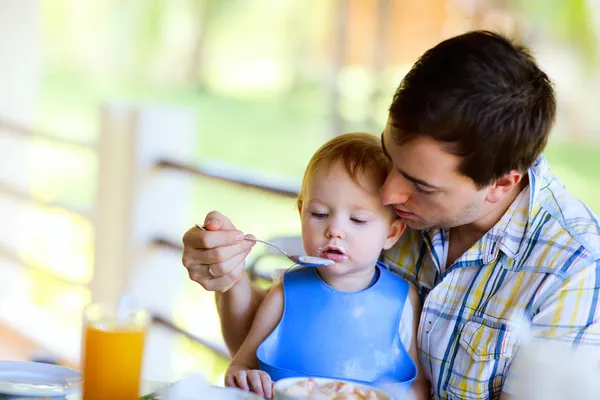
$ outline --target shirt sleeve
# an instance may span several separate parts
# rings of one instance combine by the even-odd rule
[[[531,328],[535,339],[546,339],[550,346],[552,342],[566,344],[576,351],[576,355],[600,364],[600,259],[592,263],[588,264],[577,272],[566,278],[561,284],[560,277],[548,280],[548,289],[541,292],[550,293],[544,298],[540,299],[539,305],[533,308],[537,310],[531,320]],[[509,370],[503,388],[504,393],[515,395],[517,376],[517,371]],[[555,361],[561,364],[561,359]]]

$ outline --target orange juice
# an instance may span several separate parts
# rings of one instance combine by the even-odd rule
[[[140,383],[146,327],[131,321],[117,322],[110,322],[102,318],[97,322],[86,320],[84,327],[82,349],[83,375],[83,400],[138,400],[140,392]]]

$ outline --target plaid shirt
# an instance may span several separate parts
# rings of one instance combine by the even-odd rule
[[[448,230],[406,231],[396,246],[384,254],[384,260],[389,267],[418,287],[424,299],[418,338],[420,359],[425,373],[431,382],[434,399],[497,399],[503,390],[510,394],[513,376],[506,377],[517,349],[517,342],[512,317],[526,317],[542,337],[586,347],[586,351],[595,353],[600,361],[600,226],[598,218],[583,204],[567,192],[550,170],[544,158],[540,157],[529,171],[529,186],[522,191],[499,222],[449,268],[445,266],[449,237]]]

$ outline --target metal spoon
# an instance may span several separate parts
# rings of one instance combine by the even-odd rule
[[[245,240],[259,242],[271,246],[279,251],[283,254],[289,259],[296,264],[301,266],[310,267],[320,267],[333,264],[335,262],[329,259],[317,257],[308,256],[304,255],[290,255],[278,246],[270,242],[249,237],[244,237]],[[198,228],[202,230],[206,231],[208,230],[199,224],[195,224]]]

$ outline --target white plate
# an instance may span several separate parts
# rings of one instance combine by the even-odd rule
[[[393,400],[392,396],[380,389],[369,386],[362,385],[350,382],[344,380],[324,378],[304,377],[299,377],[295,378],[285,378],[280,380],[275,383],[275,400],[300,400],[305,397],[300,397],[286,395],[285,390],[299,382],[308,379],[312,379],[319,385],[321,385],[332,382],[343,382],[352,383],[353,386],[373,390],[377,393],[379,399],[384,400]]]
[[[168,400],[197,400],[201,399],[220,400],[263,400],[263,398],[253,393],[249,393],[238,389],[211,386],[207,380],[199,374],[191,374],[174,383],[164,390],[160,392],[161,399]]]
[[[0,361],[0,393],[8,395],[26,397],[63,397],[69,394],[80,392],[81,374],[74,370],[56,365],[32,362],[10,361]]]

